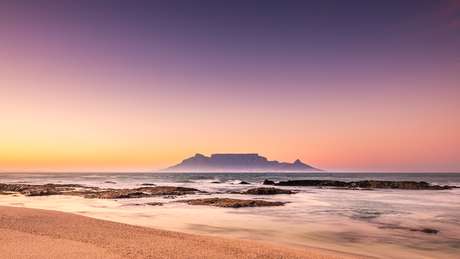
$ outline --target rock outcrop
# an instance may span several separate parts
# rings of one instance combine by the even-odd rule
[[[265,179],[267,180],[264,180],[263,185],[273,185],[276,183],[273,181],[269,180]]]
[[[432,229],[431,229],[424,229],[420,230],[420,232],[432,234],[436,234],[440,231]]]
[[[18,193],[27,196],[36,196],[59,195],[79,196],[90,199],[94,198],[105,199],[128,198],[138,198],[156,196],[174,196],[198,193],[204,193],[204,192],[193,188],[177,187],[166,186],[144,187],[132,189],[101,189],[94,187],[87,187],[79,185],[60,185],[54,184],[38,185],[16,184],[0,184],[0,194],[11,194]]]
[[[175,201],[180,202],[186,203],[190,205],[204,205],[211,206],[236,208],[245,207],[249,207],[272,206],[281,206],[286,203],[280,202],[273,202],[258,200],[244,200],[224,198],[209,198],[205,199],[199,199],[187,200]]]
[[[110,189],[102,191],[95,191],[91,192],[85,191],[83,194],[83,198],[89,198],[87,199],[95,198],[104,199],[127,198],[138,198],[156,196],[176,196],[189,194],[193,194],[199,192],[203,192],[196,189],[190,188],[181,187],[159,186],[153,187],[145,187],[133,189]]]
[[[256,188],[250,189],[241,193],[241,194],[258,195],[266,195],[283,194],[293,194],[293,192],[289,190],[280,189],[274,188],[266,188],[262,187],[260,188]]]
[[[398,226],[382,226],[377,228],[382,229],[389,229],[404,230],[408,230],[414,232],[421,232],[431,234],[436,234],[440,231],[433,229],[427,229],[429,228],[419,229],[406,227]]]
[[[275,186],[329,186],[340,187],[344,187],[348,186],[348,183],[339,181],[329,180],[290,180],[286,181],[281,181],[277,183],[274,183]]]
[[[27,196],[40,196],[55,195],[65,193],[70,191],[74,191],[77,188],[86,188],[82,185],[70,184],[50,184],[40,185],[18,184],[0,184],[0,194],[5,194],[18,193]],[[92,189],[97,189],[96,187]]]
[[[399,189],[409,189],[432,190],[438,190],[451,189],[451,186],[447,186],[431,185],[425,182],[403,181],[378,181],[370,180],[350,182],[339,181],[329,180],[290,180],[286,181],[281,181],[272,185],[279,186],[318,186],[320,187],[325,186],[336,187],[359,188],[369,188],[367,189],[376,188]],[[266,180],[264,182],[265,185],[271,185],[272,181]]]

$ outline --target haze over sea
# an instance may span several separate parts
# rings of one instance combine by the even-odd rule
[[[460,173],[194,173],[189,173],[0,173],[0,182],[7,183],[42,184],[51,183],[68,183],[107,188],[135,188],[147,183],[159,186],[179,186],[195,188],[209,193],[170,197],[151,197],[147,198],[106,200],[64,196],[41,196],[35,197],[13,196],[0,196],[0,205],[57,210],[103,219],[149,227],[190,233],[205,234],[313,247],[381,258],[456,258],[460,252],[460,188],[448,190],[403,190],[393,189],[355,190],[340,190],[331,188],[303,187],[277,187],[298,192],[291,195],[261,195],[255,197],[231,193],[262,186],[262,182],[266,179],[277,181],[308,179],[349,181],[370,180],[405,181],[422,181],[438,185],[460,186]],[[222,208],[203,206],[195,206],[173,202],[181,199],[204,198],[211,197],[245,199],[258,199],[287,202],[285,206],[275,207],[237,208]],[[426,228],[439,230],[437,235],[410,230]],[[141,206],[148,202],[162,202],[164,206]],[[239,184],[242,180],[251,184],[245,185]]]

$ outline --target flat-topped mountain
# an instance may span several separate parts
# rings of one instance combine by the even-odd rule
[[[179,164],[162,170],[160,171],[175,172],[276,172],[301,172],[322,171],[301,162],[297,159],[294,163],[281,163],[277,161],[268,161],[267,158],[260,156],[256,153],[251,153],[249,154],[213,154],[209,157],[199,154],[184,160]]]

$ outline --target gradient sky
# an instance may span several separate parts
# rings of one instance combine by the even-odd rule
[[[154,1],[4,1],[0,1],[0,167],[1,171],[149,171],[179,163],[183,159],[199,153],[209,156],[213,153],[258,153],[272,161],[293,162],[298,158],[305,163],[329,171],[460,172],[460,1]]]

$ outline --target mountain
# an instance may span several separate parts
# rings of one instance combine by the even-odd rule
[[[293,164],[288,164],[284,165],[279,168],[279,171],[311,171],[312,168],[314,169],[314,168],[306,164],[302,163],[298,158]]]
[[[260,156],[256,153],[252,153],[248,154],[212,154],[209,158],[201,154],[197,154],[193,157],[188,158],[182,161],[181,163],[162,170],[160,171],[171,172],[276,172],[300,172],[323,171],[315,168],[303,163],[298,159],[293,163],[281,163],[277,161],[268,161],[267,158]]]

